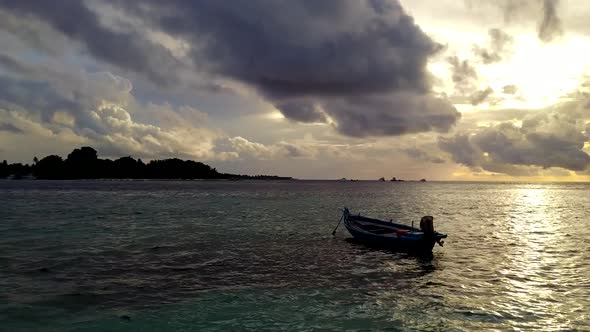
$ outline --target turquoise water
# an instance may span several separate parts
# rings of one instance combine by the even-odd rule
[[[590,331],[590,225],[587,217],[590,204],[590,184],[422,183],[299,181],[295,182],[117,181],[0,181],[0,331],[308,331],[312,330],[455,331],[491,330],[508,331]],[[350,236],[342,227],[334,237],[330,236],[345,204],[355,213],[417,224],[422,215],[432,214],[438,231],[450,234],[443,248],[436,246],[432,256],[418,256],[373,250],[348,240]]]

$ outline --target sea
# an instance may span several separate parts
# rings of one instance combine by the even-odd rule
[[[0,331],[590,331],[590,184],[575,183],[380,182],[370,181],[63,181],[0,180]],[[431,255],[414,255],[370,248],[355,242],[342,225],[332,234],[345,206],[353,213],[415,225],[423,215],[433,215],[435,230],[449,235],[442,247],[436,245]]]

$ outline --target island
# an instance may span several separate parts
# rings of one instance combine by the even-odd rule
[[[293,180],[293,178],[273,175],[248,175],[221,173],[210,166],[200,162],[175,158],[160,160],[152,160],[146,163],[139,159],[135,159],[130,156],[122,157],[116,160],[100,159],[96,150],[91,147],[82,147],[73,150],[65,160],[57,155],[50,155],[40,159],[34,157],[32,165],[18,163],[10,164],[5,160],[0,164],[0,178],[23,179],[23,178],[61,180],[72,179],[180,179],[184,180],[197,179],[255,180]]]

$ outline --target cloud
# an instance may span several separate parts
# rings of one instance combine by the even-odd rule
[[[304,151],[303,151],[298,147],[295,145],[289,144],[285,144],[284,147],[286,152],[289,157],[294,158],[302,157],[304,155]]]
[[[455,107],[447,100],[442,100],[428,94],[422,95],[406,92],[399,92],[386,95],[378,95],[363,97],[351,97],[332,100],[327,100],[324,109],[330,109],[328,113],[339,121],[337,129],[343,134],[354,137],[381,136],[392,136],[430,131],[447,132],[460,119],[460,113],[456,112]]]
[[[467,91],[472,90],[478,78],[477,72],[474,66],[471,65],[467,59],[462,61],[456,56],[451,56],[447,58],[448,62],[451,66],[452,75],[452,79],[455,85],[455,88],[463,92]]]
[[[494,92],[492,88],[488,87],[482,90],[478,90],[478,85],[479,85],[477,72],[474,66],[467,60],[461,60],[455,55],[446,58],[451,67],[452,80],[454,84],[454,90],[451,98],[454,103],[469,103],[475,106],[480,104],[486,100]]]
[[[537,34],[540,40],[544,42],[550,42],[563,34],[563,29],[561,20],[558,13],[559,0],[468,0],[464,0],[468,8],[473,8],[476,6],[491,6],[502,11],[505,23],[509,24],[517,20],[526,19],[537,19]]]
[[[49,122],[55,111],[64,111],[73,112],[80,106],[77,102],[63,97],[56,93],[47,82],[30,81],[13,79],[0,76],[0,108],[8,109],[29,110],[46,110],[38,113],[42,120]]]
[[[541,40],[545,42],[551,42],[554,38],[563,34],[561,19],[558,17],[556,8],[558,4],[558,0],[543,0],[543,17],[539,25],[538,31],[538,35]]]
[[[325,123],[327,119],[325,112],[321,108],[321,107],[312,100],[290,100],[275,104],[276,108],[279,109],[284,116],[290,119],[302,122],[312,123],[314,122],[321,123]]]
[[[237,157],[245,159],[265,160],[280,159],[286,158],[289,159],[314,159],[317,155],[318,147],[304,144],[296,144],[282,141],[274,144],[267,145],[257,142],[253,142],[240,136],[229,138],[228,139],[229,144],[224,147],[222,145],[217,147],[223,149],[223,148],[235,151],[238,154]]]
[[[490,87],[489,87],[484,90],[478,91],[471,95],[471,104],[475,106],[480,104],[484,102],[488,97],[494,93],[494,90]]]
[[[399,3],[393,1],[376,6],[381,1],[343,1],[326,4],[313,1],[283,2],[261,1],[250,1],[248,7],[216,1],[202,1],[196,4],[182,1],[175,1],[176,9],[171,17],[159,18],[158,23],[169,33],[182,36],[200,45],[207,37],[208,44],[192,51],[196,61],[202,63],[206,61],[210,70],[250,83],[271,96],[314,94],[326,95],[386,91],[392,88],[413,88],[423,91],[428,85],[423,65],[426,59],[438,49],[439,45],[430,40],[414,23],[412,18],[404,13]],[[163,3],[152,1],[156,8]],[[332,24],[341,24],[338,28]]]
[[[528,165],[533,165],[545,168],[552,167],[558,167],[578,171],[586,169],[590,164],[590,156],[582,151],[585,139],[576,134],[571,137],[567,137],[563,134],[542,132],[538,131],[539,127],[533,127],[535,131],[506,124],[502,124],[493,128],[487,129],[472,138],[472,142],[483,151],[487,152],[492,159],[505,164]]]
[[[476,45],[474,48],[474,52],[481,58],[484,64],[490,64],[500,62],[505,56],[510,54],[508,47],[512,45],[514,41],[513,37],[508,34],[500,29],[495,28],[489,30],[490,42],[489,48],[484,48]]]
[[[451,97],[452,101],[456,103],[469,103],[475,106],[480,104],[493,95],[494,91],[491,87],[481,89],[477,70],[473,63],[479,63],[479,59],[461,60],[457,55],[453,55],[446,58],[451,70],[451,78],[454,84],[454,91]],[[501,61],[504,57],[511,53],[508,47],[514,41],[511,36],[499,29],[491,29],[488,31],[490,38],[490,44],[487,48],[476,45],[473,48],[473,53],[485,64],[490,64]],[[497,97],[494,102],[498,101]]]
[[[0,122],[0,131],[4,131],[13,133],[18,134],[23,134],[24,132],[24,131],[13,124],[10,123]]]
[[[252,157],[256,159],[272,159],[275,155],[277,153],[275,149],[268,147],[261,143],[252,142],[243,137],[237,136],[238,137],[229,138],[229,142],[231,143],[231,146],[238,154]]]
[[[176,157],[209,160],[231,158],[232,154],[217,154],[213,152],[215,141],[223,134],[219,131],[207,128],[207,115],[189,106],[173,106],[169,104],[143,103],[135,99],[131,82],[125,78],[106,72],[89,72],[73,68],[55,66],[50,68],[45,63],[27,64],[4,55],[0,59],[0,64],[6,73],[0,73],[0,110],[2,114],[4,129],[17,128],[28,136],[53,141],[55,145],[66,144],[89,144],[94,146],[105,156],[133,155],[137,157],[148,158]],[[10,145],[10,141],[2,143]]]
[[[487,171],[504,173],[517,176],[534,174],[533,167],[544,169],[555,167],[578,172],[582,172],[590,168],[590,156],[583,150],[588,138],[584,133],[584,129],[588,126],[590,115],[587,108],[583,106],[587,100],[583,98],[578,100],[535,112],[524,112],[520,121],[521,125],[517,125],[512,121],[507,121],[456,134],[450,137],[439,137],[439,147],[450,154],[454,161],[474,169],[480,168]]]
[[[5,75],[0,77],[4,84],[16,85],[20,84],[24,88],[14,90],[22,95],[28,93],[23,89],[28,85],[36,85],[44,93],[52,94],[48,90],[53,91],[54,96],[59,96],[63,99],[69,99],[71,103],[90,104],[96,104],[104,99],[119,103],[127,103],[131,97],[132,84],[128,79],[113,74],[107,71],[98,71],[92,72],[73,66],[69,66],[59,61],[55,61],[51,58],[45,58],[41,61],[27,63],[14,56],[0,53],[0,67],[5,69]],[[70,107],[79,108],[79,105],[70,105]],[[48,96],[48,100],[54,99]],[[23,103],[28,101],[22,99]]]
[[[411,148],[403,149],[403,150],[409,157],[415,160],[431,163],[440,164],[445,163],[445,160],[443,158],[436,156],[432,156],[426,152],[422,150],[415,147]]]
[[[518,87],[515,85],[507,85],[502,88],[502,92],[505,94],[514,94],[518,91]]]
[[[169,51],[148,40],[138,33],[133,31],[115,31],[102,24],[100,17],[86,6],[84,1],[65,1],[58,6],[49,2],[32,0],[14,1],[8,1],[0,0],[0,9],[23,20],[32,21],[39,19],[46,23],[56,31],[73,40],[80,42],[95,58],[124,69],[147,75],[153,81],[166,85],[174,82],[176,70],[179,64]],[[42,45],[47,49],[47,43],[39,41],[39,35],[38,30],[32,30],[29,34],[19,33],[20,37],[31,40],[31,44]],[[14,23],[11,27],[18,26]]]
[[[82,134],[96,141],[98,149],[104,154],[111,156],[117,156],[128,154],[147,158],[178,157],[182,158],[211,160],[225,157],[213,155],[214,142],[221,134],[207,128],[184,124],[166,128],[159,126],[140,123],[134,121],[126,109],[117,105],[104,104],[91,113],[98,125],[104,130],[104,134],[97,133],[89,129],[76,130]],[[160,112],[167,112],[163,107]]]
[[[429,58],[443,47],[427,36],[404,10],[397,0],[349,0],[327,3],[312,1],[281,2],[256,0],[243,4],[209,1],[190,2],[182,1],[163,2],[150,0],[132,2],[113,0],[102,4],[73,1],[58,7],[48,3],[29,0],[14,2],[0,0],[0,10],[6,16],[40,20],[54,31],[81,45],[91,56],[103,62],[144,76],[163,86],[185,81],[186,72],[191,72],[201,89],[205,78],[216,85],[218,81],[236,82],[256,91],[291,120],[306,123],[328,123],[343,135],[364,136],[398,135],[428,130],[447,131],[461,116],[444,97],[435,96],[431,89],[431,77],[426,67]],[[34,44],[42,30],[36,29],[36,35],[19,34],[20,38],[29,39]],[[356,107],[344,107],[353,98]],[[357,119],[366,120],[361,124],[348,123]],[[363,129],[363,133],[349,130],[356,127]],[[6,64],[14,67],[17,63]]]
[[[3,35],[3,50],[8,50],[21,51],[26,47],[22,43],[27,44],[42,53],[49,54],[56,56],[62,55],[66,52],[67,38],[55,31],[47,24],[41,21],[35,20],[24,20],[21,16],[13,15],[7,12],[3,12],[1,9],[2,4],[0,2],[0,31]]]
[[[397,1],[364,1],[350,0],[333,2],[303,1],[275,1],[255,0],[240,4],[218,1],[146,1],[128,2],[112,0],[125,15],[141,21],[152,30],[161,32],[176,39],[186,41],[190,46],[187,52],[197,70],[212,77],[239,82],[254,89],[276,107],[289,119],[301,122],[319,122],[330,123],[342,134],[350,134],[348,128],[357,126],[347,122],[359,118],[371,118],[377,113],[381,119],[378,126],[374,127],[374,120],[363,124],[364,135],[393,135],[434,129],[444,131],[459,118],[459,114],[445,99],[435,96],[431,91],[431,77],[426,68],[427,60],[441,49],[441,45],[433,41],[420,29]],[[98,41],[88,33],[79,33],[75,36],[83,40],[90,50],[100,50],[113,47],[105,39],[125,40],[139,36],[103,31],[104,27],[94,24],[92,29],[100,32]],[[389,104],[411,106],[428,102],[428,115],[419,114],[425,107],[397,109],[389,108],[369,109],[374,105],[385,106],[382,95],[389,95]],[[129,64],[106,52],[96,52],[96,57],[138,70],[144,70],[144,62]],[[48,9],[27,6],[28,11],[33,12],[55,24],[62,22]],[[352,97],[367,104],[352,108],[340,107]],[[130,45],[131,50],[143,50],[153,45],[135,40]],[[73,6],[65,10],[80,11],[91,17],[85,10]],[[122,54],[127,60],[139,54]]]
[[[475,167],[481,164],[480,160],[483,155],[471,142],[469,136],[465,134],[458,134],[452,137],[441,137],[439,140],[439,146],[442,150],[451,154],[453,161],[471,167]]]

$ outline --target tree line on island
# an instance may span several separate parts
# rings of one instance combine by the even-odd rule
[[[278,180],[291,180],[291,177],[285,177],[265,175],[259,175],[253,176],[218,172],[215,168],[200,162],[175,158],[160,160],[152,160],[146,163],[139,159],[135,159],[129,156],[124,157],[114,160],[98,158],[97,151],[91,147],[82,147],[73,150],[65,160],[57,155],[47,156],[39,160],[35,157],[32,165],[17,163],[9,164],[5,159],[0,165],[0,178],[9,178],[18,179],[28,177],[33,177],[37,179],[52,179],[56,180],[69,179],[227,179],[232,180],[255,179],[265,180],[269,179]]]

